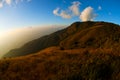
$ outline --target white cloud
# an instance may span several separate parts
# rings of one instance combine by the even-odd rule
[[[59,16],[65,19],[69,19],[73,17],[74,16],[79,16],[80,12],[79,13],[79,8],[80,2],[79,1],[75,1],[71,3],[73,4],[67,8],[69,9],[65,10],[60,10],[60,8],[57,8],[53,10],[53,14],[57,16]]]
[[[55,8],[57,9],[53,10],[53,14],[57,16],[59,16],[65,19],[70,19],[72,16],[68,13],[66,12],[68,11],[61,10],[61,11],[59,10],[61,9],[59,8]],[[58,12],[60,11],[60,12],[61,13]]]
[[[57,9],[53,10],[53,14],[57,16],[59,16],[65,19],[70,19],[74,17],[80,17],[78,18],[82,21],[91,21],[98,16],[97,15],[96,13],[95,15],[94,9],[91,7],[90,6],[85,8],[84,10],[80,12],[79,9],[79,7],[81,3],[79,1],[75,1],[71,3],[73,4],[70,6],[65,10],[59,9],[61,8],[55,8]],[[98,9],[100,10],[103,8],[100,6],[98,6]]]
[[[93,8],[89,6],[90,7],[85,8],[81,13],[80,18],[82,21],[92,21],[97,15],[94,13],[94,9]]]
[[[3,3],[1,1],[0,3],[0,8],[2,8],[3,7]]]
[[[18,5],[17,4],[24,1],[29,2],[31,2],[33,0],[0,0],[0,8],[1,8],[5,6],[4,4],[10,5],[14,4]]]
[[[102,7],[100,6],[98,6],[98,10],[102,10]]]
[[[12,0],[5,0],[6,4],[11,5]]]
[[[57,9],[53,10],[53,14],[57,16],[59,16],[58,10],[59,12],[60,8],[55,8]]]
[[[67,13],[67,12],[62,10],[60,14],[61,17],[66,19],[70,19],[71,17],[71,15]]]
[[[72,6],[71,6],[68,8],[72,11],[73,15],[78,16],[80,14],[79,9],[79,5],[82,4],[78,1],[74,1],[73,3],[72,1]]]

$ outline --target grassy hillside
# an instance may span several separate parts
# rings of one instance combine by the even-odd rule
[[[5,58],[0,60],[0,80],[120,80],[120,26],[112,23],[100,22],[75,22],[67,28],[56,32],[51,34],[29,42],[22,47],[18,49],[14,49],[4,56],[5,57],[10,57],[12,58]]]
[[[30,55],[22,57],[5,59],[1,60],[0,61],[0,80],[119,80],[120,78],[120,52],[114,51],[111,49],[100,49],[102,48],[94,49],[81,49],[62,50],[58,47],[52,47],[47,49],[46,49],[35,54]]]
[[[88,23],[83,23],[82,27],[80,23],[79,22],[79,26],[78,24],[77,27],[78,27],[74,33],[75,34],[73,34],[69,36],[65,39],[60,42],[60,46],[65,49],[81,48],[119,48],[120,50],[120,26],[110,23],[98,22],[99,23],[90,22],[86,22]],[[74,23],[72,27],[72,29],[74,25],[77,26]]]
[[[14,49],[10,51],[6,54],[5,53],[4,57],[12,57],[28,55],[28,54],[35,53],[43,49],[53,46],[61,46],[62,49],[66,49],[81,48],[116,48],[120,49],[120,26],[112,23],[102,22],[93,22],[90,21],[86,22],[76,22],[72,24],[66,28],[62,30],[56,32],[49,35],[44,36],[40,38],[27,43],[23,46],[21,48],[15,49]]]

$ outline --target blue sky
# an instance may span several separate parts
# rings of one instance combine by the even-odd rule
[[[120,9],[119,11],[120,5],[119,6],[120,0],[0,0],[0,31],[3,30],[9,29],[22,27],[37,26],[57,25],[65,25],[73,23],[71,22],[79,21],[92,20],[99,21],[103,21],[112,22],[118,24],[120,24]],[[88,17],[90,18],[88,19],[84,19]],[[75,13],[78,11],[79,14]],[[53,13],[54,11],[56,12],[54,13]],[[81,14],[81,19],[80,17]],[[58,10],[56,11],[54,10]],[[75,2],[77,3],[74,3]]]

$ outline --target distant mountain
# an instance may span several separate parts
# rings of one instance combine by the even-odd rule
[[[53,46],[59,46],[63,49],[67,49],[82,48],[114,48],[119,49],[120,47],[120,26],[112,23],[102,22],[93,22],[90,21],[86,22],[76,22],[72,24],[66,28],[62,30],[60,30],[56,32],[49,35],[44,36],[38,39],[31,41],[27,43],[23,46],[21,48],[15,49],[14,49],[10,51],[6,54],[5,53],[4,57],[13,57],[22,56],[35,53],[43,49]]]

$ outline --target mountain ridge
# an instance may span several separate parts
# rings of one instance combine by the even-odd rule
[[[3,56],[6,57],[10,57],[23,56],[28,54],[35,53],[43,49],[53,46],[59,46],[63,49],[68,49],[76,47],[74,46],[78,47],[83,48],[90,46],[94,47],[95,48],[102,47],[106,44],[106,45],[115,47],[111,44],[114,43],[113,39],[111,43],[109,40],[105,42],[105,41],[107,38],[107,36],[111,37],[110,36],[110,35],[113,36],[109,39],[112,39],[114,36],[115,34],[116,40],[117,41],[119,42],[120,28],[117,26],[120,26],[112,23],[102,22],[92,22],[90,21],[86,22],[76,22],[67,27],[67,28],[57,31],[56,32],[49,35],[44,36],[38,39],[31,41],[27,43],[23,46],[20,48],[9,51],[8,53]],[[102,43],[96,43],[100,41],[98,40],[104,38],[106,38],[106,39],[102,39],[104,40],[100,42]],[[94,38],[90,38],[93,36],[94,34]],[[98,37],[98,39],[93,39],[97,37]],[[94,42],[97,45],[93,45]],[[117,44],[114,44],[118,46],[118,42]],[[103,44],[103,43],[106,43],[104,45]],[[115,33],[116,31],[116,35]],[[101,38],[100,36],[101,34]],[[71,39],[71,43],[70,41]],[[103,46],[101,46],[102,44]],[[97,34],[99,35],[96,35]],[[86,39],[87,38],[89,39]],[[77,40],[78,39],[80,40]],[[109,42],[109,45],[108,44]],[[86,46],[87,45],[89,46]]]

